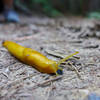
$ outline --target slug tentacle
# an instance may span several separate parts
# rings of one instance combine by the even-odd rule
[[[59,65],[67,60],[73,56],[79,53],[77,50],[76,52],[64,58],[57,62],[58,67]]]
[[[57,62],[58,70],[56,71],[56,75],[62,75],[63,73],[63,71],[61,67],[59,67],[59,65],[67,60],[73,56],[79,53],[80,52],[76,52],[64,58]]]

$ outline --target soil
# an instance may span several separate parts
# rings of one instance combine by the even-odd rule
[[[24,16],[20,16],[20,18],[21,22],[16,24],[12,23],[0,24],[0,100],[85,100],[90,93],[95,93],[100,96],[100,41],[100,24],[98,20],[82,18],[80,17],[66,17],[54,18],[50,18],[43,16],[31,16],[33,17],[26,16],[22,15]],[[40,52],[46,56],[50,59],[57,61],[60,59],[73,53],[76,51],[79,51],[79,54],[74,57],[70,58],[69,60],[78,71],[80,77],[76,74],[75,70],[70,69],[71,64],[62,64],[61,66],[63,69],[63,75],[58,76],[41,73],[32,67],[25,64],[19,61],[8,52],[2,45],[3,40],[10,40],[27,47],[32,48]]]

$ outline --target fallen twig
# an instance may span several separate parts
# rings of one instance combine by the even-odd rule
[[[36,84],[33,88],[36,89],[37,87],[41,87],[48,83],[56,81],[62,78],[64,76],[57,76],[57,77],[47,80],[41,83]]]
[[[98,48],[99,47],[98,43],[97,45],[92,45],[82,47],[84,48]]]
[[[70,63],[71,67],[71,70],[73,68],[78,77],[81,79],[81,77],[79,73],[77,68],[69,61],[67,62]]]
[[[30,35],[32,36],[27,36],[19,37],[14,39],[15,41],[19,41],[26,40],[30,39],[34,37],[34,35]]]
[[[59,53],[55,51],[47,50],[45,50],[46,53],[53,56],[60,58],[61,58],[61,59],[66,57],[65,54]],[[79,59],[81,58],[77,56],[73,56],[74,58]]]

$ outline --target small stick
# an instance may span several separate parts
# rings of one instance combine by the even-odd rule
[[[19,41],[26,40],[30,39],[34,37],[34,35],[30,35],[32,36],[27,36],[16,38],[13,40]]]
[[[67,56],[64,55],[66,54],[61,54],[55,51],[47,50],[45,50],[46,53],[52,56],[57,57],[62,59]],[[80,59],[80,57],[74,55],[73,57],[77,59]]]
[[[41,86],[50,82],[53,82],[58,80],[62,78],[62,76],[59,76],[48,80],[38,84],[36,85]]]
[[[71,70],[73,68],[78,77],[81,79],[81,77],[79,73],[77,68],[74,66],[73,65],[69,60],[68,63],[70,63],[71,67]]]
[[[19,82],[20,82],[27,79],[28,78],[30,78],[36,75],[31,75],[29,76],[23,77],[12,82],[10,82],[6,84],[5,83],[5,87],[11,84],[11,85],[16,83]],[[35,83],[37,82],[32,81]],[[4,73],[3,72],[3,74],[4,74]],[[3,87],[4,87],[4,86],[3,85]]]
[[[57,77],[56,77],[52,79],[47,80],[41,83],[36,84],[33,88],[36,89],[38,87],[40,87],[44,85],[44,84],[48,84],[47,83],[56,81],[62,78],[64,76],[59,76]]]
[[[8,78],[8,75],[4,72],[0,72],[0,74],[2,74]]]
[[[81,58],[77,56],[73,56],[74,58],[79,59]]]

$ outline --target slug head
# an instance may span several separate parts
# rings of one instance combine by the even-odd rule
[[[61,67],[59,67],[59,65],[73,56],[79,53],[80,52],[76,52],[64,58],[57,62],[58,70],[56,71],[56,75],[62,75],[63,73],[63,71]]]
[[[61,75],[63,75],[63,71],[62,68],[59,67],[56,73],[56,74]]]

